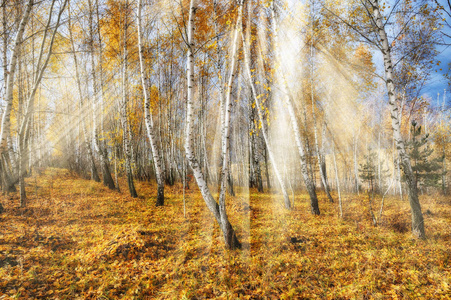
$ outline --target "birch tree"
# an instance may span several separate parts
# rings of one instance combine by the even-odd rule
[[[93,19],[94,9],[91,0],[88,0],[89,16],[89,35],[90,51],[91,67],[92,87],[93,85],[92,104],[93,121],[92,128],[93,144],[94,148],[99,155],[102,169],[103,184],[114,191],[115,187],[113,179],[111,175],[108,157],[106,150],[102,144],[99,139],[99,135],[97,123],[97,119],[98,107],[97,105],[99,101],[98,99],[102,97],[103,93],[102,86],[99,92],[96,70],[96,66],[97,66],[95,58],[94,40],[95,34],[93,26]],[[101,115],[103,115],[103,111],[104,110],[100,109]],[[99,100],[103,102],[103,98]],[[98,47],[101,47],[100,42]]]
[[[241,248],[241,244],[237,239],[236,234],[229,221],[225,210],[225,206],[220,207],[213,197],[207,184],[193,148],[194,134],[193,126],[194,124],[194,112],[193,108],[194,102],[194,90],[195,86],[194,67],[194,56],[195,50],[194,32],[195,14],[198,7],[197,0],[190,0],[189,13],[187,28],[187,107],[187,114],[185,140],[185,151],[187,159],[191,167],[198,186],[205,202],[210,211],[212,212],[222,231],[226,247],[230,249]]]
[[[144,110],[145,122],[147,133],[148,138],[150,142],[154,163],[157,183],[158,187],[156,205],[159,206],[164,205],[164,178],[162,164],[160,156],[160,150],[157,143],[156,133],[154,125],[153,117],[151,112],[149,91],[150,91],[149,79],[146,74],[143,55],[142,34],[142,0],[138,0],[138,16],[137,16],[139,59],[140,63],[140,72],[141,82],[143,90],[144,102]]]
[[[129,7],[129,3],[130,2],[126,1],[125,6],[125,10],[123,18],[122,47],[122,57],[121,62],[122,66],[122,82],[121,86],[122,90],[122,97],[120,103],[120,115],[123,134],[122,135],[123,141],[123,145],[125,160],[125,168],[130,195],[135,198],[139,197],[138,196],[134,184],[133,175],[131,165],[131,155],[130,132],[128,120],[128,79],[128,68],[127,29],[129,25],[128,22],[128,15],[127,11]]]
[[[19,52],[22,45],[25,28],[30,18],[30,14],[34,4],[34,0],[28,0],[26,7],[20,22],[18,28],[13,44],[10,57],[8,64],[4,61],[8,66],[6,72],[7,76],[5,81],[6,83],[5,90],[5,107],[2,115],[0,135],[0,152],[2,163],[2,169],[3,173],[2,176],[9,188],[11,185],[11,181],[7,166],[9,162],[4,160],[8,155],[7,143],[10,138],[11,119],[11,112],[13,104],[13,93],[16,69],[17,67]]]
[[[91,171],[91,179],[97,182],[101,182],[100,181],[95,163],[94,156],[91,145],[88,132],[86,125],[85,116],[81,114],[87,109],[84,108],[85,100],[83,95],[79,63],[77,56],[73,34],[73,30],[71,25],[71,10],[69,4],[69,24],[68,22],[69,30],[69,35],[73,57],[75,69],[75,77],[77,88],[79,100],[79,108],[78,115],[80,127],[82,128],[83,138],[84,143],[88,152],[88,160],[90,165]]]
[[[312,115],[314,131],[314,138],[315,148],[321,180],[325,192],[330,202],[334,202],[330,192],[325,170],[323,162],[322,152],[319,146],[318,136],[317,119],[315,107],[316,103],[315,102],[314,75],[314,64],[315,56],[314,45],[315,41],[314,24],[314,18],[313,20],[314,12],[314,1],[310,1],[310,19],[311,23],[310,42],[309,49],[310,47],[310,94],[312,110]],[[325,135],[324,134],[322,142],[324,146],[325,140]]]
[[[385,81],[388,93],[388,102],[392,123],[393,134],[400,161],[401,164],[406,177],[410,205],[412,218],[412,232],[415,237],[425,239],[424,221],[419,200],[416,180],[412,168],[410,160],[405,148],[405,143],[401,133],[400,123],[398,111],[398,107],[396,101],[392,59],[391,48],[385,28],[385,22],[381,12],[379,0],[367,0],[371,10],[371,17],[380,42],[379,46],[384,60],[384,65]]]
[[[32,120],[31,120],[34,109],[34,102],[36,93],[49,62],[55,40],[56,34],[60,25],[61,17],[65,9],[68,0],[64,1],[59,9],[56,22],[54,26],[48,46],[47,53],[45,53],[46,40],[51,30],[50,28],[55,2],[55,0],[53,0],[51,4],[48,16],[48,20],[44,30],[43,36],[39,53],[35,68],[35,71],[32,88],[25,102],[25,110],[20,127],[18,135],[19,139],[19,171],[20,193],[20,203],[22,207],[25,206],[25,188],[24,177],[26,165],[24,163],[26,153],[28,146],[31,124]]]
[[[221,143],[222,149],[221,157],[222,165],[220,186],[219,205],[221,212],[222,222],[226,222],[227,217],[225,203],[225,194],[227,186],[227,181],[229,174],[229,166],[230,132],[232,104],[232,90],[236,69],[240,32],[241,28],[244,0],[238,0],[238,14],[232,40],[232,51],[230,55],[231,59],[230,65],[229,76],[225,95],[224,112],[220,112],[223,114],[221,130],[222,134],[222,139]]]
[[[259,95],[257,91],[255,83],[255,79],[252,75],[250,64],[250,56],[248,47],[243,34],[244,60],[244,66],[251,90],[252,94],[252,98],[255,103],[255,107],[257,108],[257,112],[260,123],[263,136],[270,161],[277,179],[281,188],[282,194],[284,198],[284,202],[285,208],[289,209],[291,208],[291,204],[286,187],[281,174],[278,167],[272,148],[270,144],[267,130],[262,110],[262,104],[259,99]]]
[[[302,140],[293,102],[293,98],[288,87],[287,82],[282,70],[279,69],[279,73],[284,102],[289,114],[291,125],[300,157],[301,171],[307,191],[308,191],[310,199],[310,206],[312,214],[319,215],[320,213],[315,187],[309,175],[306,154],[303,141]],[[276,57],[279,62],[282,62],[279,48],[277,21],[275,9],[275,1],[273,1],[271,10],[275,48]]]

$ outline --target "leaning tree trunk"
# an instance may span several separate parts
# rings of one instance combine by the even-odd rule
[[[392,122],[393,133],[400,160],[406,177],[409,197],[409,202],[411,207],[412,219],[412,232],[415,237],[425,239],[424,221],[418,196],[417,184],[415,176],[413,172],[409,156],[406,151],[404,141],[401,134],[400,121],[400,117],[398,113],[398,108],[396,102],[394,82],[393,67],[391,55],[391,49],[385,29],[383,17],[380,11],[379,2],[378,0],[368,0],[372,7],[377,29],[381,44],[381,51],[383,55],[387,90],[388,90],[389,105]]]
[[[256,78],[252,76],[250,65],[249,50],[247,47],[246,42],[244,39],[244,35],[242,36],[243,40],[245,67],[247,75],[251,89],[253,99],[255,103],[255,107],[257,108],[257,112],[259,119],[263,136],[266,146],[267,153],[277,179],[280,185],[282,193],[284,198],[284,202],[285,208],[289,209],[291,208],[291,204],[284,181],[278,168],[272,148],[270,146],[268,134],[263,114],[261,105],[256,88],[254,80]]]
[[[221,153],[222,162],[219,202],[221,212],[221,216],[226,216],[225,195],[227,187],[227,183],[230,170],[229,169],[230,132],[232,103],[232,93],[233,81],[235,77],[236,66],[237,62],[238,50],[239,34],[241,26],[243,6],[243,0],[239,0],[238,15],[234,31],[232,49],[230,67],[230,73],[227,85],[226,95],[224,108],[222,128],[222,155]],[[233,186],[231,190],[233,193]]]
[[[150,88],[144,67],[144,60],[143,55],[141,25],[142,21],[141,17],[142,13],[142,0],[139,0],[138,5],[138,16],[137,20],[138,24],[138,45],[139,51],[140,69],[141,81],[143,90],[144,98],[145,122],[147,133],[151,146],[158,188],[157,189],[157,197],[156,206],[164,205],[164,177],[161,159],[160,158],[160,149],[158,148],[153,119],[152,115],[150,111],[150,105],[149,88]]]
[[[228,220],[227,215],[223,215],[224,209],[219,207],[218,203],[214,199],[206,183],[205,179],[198,161],[194,154],[193,145],[194,135],[193,137],[194,114],[193,110],[194,86],[194,38],[194,16],[197,9],[197,0],[190,0],[190,6],[187,33],[187,116],[186,125],[185,148],[186,156],[191,167],[195,178],[204,200],[208,208],[212,212],[222,231],[226,247],[230,249],[241,248],[241,244],[238,240],[235,232]]]
[[[283,72],[279,72],[282,78],[282,91],[285,95],[284,97],[284,101],[287,107],[290,117],[290,121],[294,134],[295,140],[299,153],[300,157],[301,171],[306,187],[310,197],[310,201],[311,211],[313,215],[319,215],[320,213],[316,192],[314,184],[309,176],[307,160],[301,135],[299,130],[299,126],[298,121],[296,117],[295,110],[292,97],[288,88],[286,79]],[[278,50],[278,35],[277,22],[275,14],[275,7],[274,0],[272,4],[273,6],[271,11],[272,13],[272,17],[273,31],[275,43],[275,48],[276,56],[279,62],[281,62],[281,56]]]

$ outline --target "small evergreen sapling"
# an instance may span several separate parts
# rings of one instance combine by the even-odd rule
[[[419,189],[423,189],[427,187],[438,187],[440,186],[439,182],[443,173],[440,170],[443,157],[437,157],[433,158],[432,155],[434,151],[430,145],[428,138],[429,138],[429,134],[422,135],[421,130],[421,126],[417,126],[416,121],[413,121],[411,130],[412,134],[412,139],[406,143],[407,150],[410,158],[411,159],[412,169],[416,179],[417,186]]]

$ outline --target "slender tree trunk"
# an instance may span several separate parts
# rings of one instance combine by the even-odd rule
[[[232,104],[232,87],[235,75],[237,61],[238,49],[239,33],[241,26],[243,4],[243,0],[239,0],[238,5],[238,15],[233,36],[232,49],[230,67],[230,73],[225,96],[224,111],[224,117],[222,127],[222,164],[219,200],[219,210],[222,224],[224,225],[228,223],[228,219],[226,209],[225,197],[227,186],[227,180],[230,172],[229,165],[230,133]],[[223,226],[223,231],[224,237],[228,242],[233,242],[233,238],[231,234],[235,235],[231,226]]]
[[[147,133],[148,138],[151,146],[155,169],[158,188],[157,195],[156,206],[164,205],[164,177],[160,155],[160,149],[158,148],[153,119],[152,115],[150,111],[150,100],[149,93],[150,85],[148,84],[149,80],[146,75],[147,74],[144,69],[144,63],[142,43],[142,35],[141,31],[142,25],[142,0],[138,0],[138,16],[137,20],[138,24],[138,46],[139,50],[140,70],[141,80],[143,91],[144,96],[145,122]]]
[[[316,215],[320,214],[319,206],[314,184],[309,176],[307,160],[301,135],[299,129],[299,125],[296,116],[292,97],[288,88],[286,79],[281,70],[280,74],[282,78],[282,92],[286,95],[283,97],[289,113],[291,126],[294,134],[296,144],[300,155],[301,171],[308,192],[310,197],[310,202],[311,210],[312,214]],[[281,60],[280,53],[278,49],[278,35],[277,22],[275,14],[275,5],[273,0],[273,7],[271,11],[273,20],[273,31],[275,43],[275,49],[277,58],[280,63]]]
[[[96,65],[94,53],[94,35],[95,37],[93,26],[93,15],[94,11],[92,5],[92,1],[88,0],[89,12],[90,49],[91,67],[91,74],[93,82],[92,110],[93,116],[93,126],[92,130],[93,138],[93,145],[100,158],[100,162],[102,169],[103,184],[109,188],[109,189],[114,190],[115,188],[114,182],[112,178],[109,165],[108,156],[104,148],[99,139],[99,135],[97,123],[97,118],[96,114],[98,109],[97,107],[98,97],[100,95],[102,99],[103,90],[102,86],[99,93],[97,82],[96,71]],[[101,114],[103,119],[103,109],[101,109]],[[100,81],[102,81],[102,77],[101,75]],[[103,104],[103,98],[101,102]],[[102,66],[99,64],[100,68]]]
[[[359,133],[356,133],[358,134],[354,136],[354,143],[353,147],[354,153],[354,185],[355,191],[359,196],[360,190],[360,185],[358,171],[358,146],[357,148],[358,142],[358,137],[360,133],[360,127],[359,129]]]
[[[34,0],[28,0],[26,8],[22,18],[20,22],[17,34],[15,38],[13,47],[11,51],[11,56],[7,71],[8,75],[6,81],[5,103],[5,107],[3,113],[1,122],[0,139],[0,154],[7,151],[7,141],[10,134],[10,128],[11,124],[10,119],[11,111],[13,103],[13,99],[14,81],[17,64],[17,60],[22,42],[26,24],[28,23],[30,15],[34,2]],[[4,63],[6,64],[6,60]]]
[[[194,40],[194,19],[195,13],[198,8],[197,4],[197,0],[190,0],[190,6],[187,33],[187,41],[188,45],[187,58],[187,114],[186,127],[185,146],[186,156],[191,167],[195,178],[204,200],[208,208],[212,212],[222,231],[226,247],[230,249],[241,248],[241,244],[238,240],[234,231],[225,213],[225,207],[220,207],[211,194],[204,178],[201,168],[193,150],[193,143],[194,139],[193,134],[194,116],[193,112],[194,86],[194,53],[195,49]]]
[[[121,192],[119,185],[118,179],[118,175],[117,160],[119,148],[118,145],[115,145],[113,150],[114,152],[114,166],[115,182],[116,190],[119,192]]]
[[[57,19],[51,38],[45,58],[44,56],[46,41],[50,28],[53,9],[56,0],[53,0],[50,9],[47,23],[44,32],[39,55],[37,61],[31,90],[27,97],[26,101],[20,106],[24,106],[23,118],[21,120],[18,134],[19,142],[19,168],[20,202],[21,206],[24,207],[26,198],[24,177],[26,173],[26,159],[27,155],[26,150],[29,142],[28,139],[30,135],[29,133],[30,125],[34,108],[34,101],[36,93],[51,56],[56,34],[60,24],[61,16],[64,10],[68,0],[66,0],[60,8]]]
[[[415,237],[423,239],[425,238],[424,221],[418,196],[417,184],[411,165],[410,159],[405,149],[405,145],[401,133],[400,123],[397,104],[396,105],[395,88],[393,78],[393,67],[391,55],[391,50],[386,32],[385,30],[383,17],[380,11],[378,0],[368,0],[372,6],[374,16],[376,23],[377,30],[381,43],[381,49],[384,59],[384,67],[389,100],[389,105],[391,116],[393,133],[400,160],[403,166],[403,170],[406,176],[409,198],[409,202],[411,207],[412,221],[412,232]]]
[[[136,198],[138,197],[134,184],[133,176],[131,166],[131,158],[132,156],[130,146],[131,148],[130,141],[129,128],[128,124],[127,115],[127,104],[128,102],[126,88],[127,90],[127,74],[126,59],[124,58],[122,69],[123,69],[122,80],[122,92],[121,115],[121,120],[123,132],[123,144],[125,160],[125,169],[127,178],[127,182],[129,190],[131,197]]]
[[[91,179],[97,182],[101,182],[100,181],[95,163],[94,157],[89,139],[89,137],[84,117],[81,117],[81,125],[83,133],[84,138],[84,142],[86,146],[88,153],[88,160],[90,164],[91,170]],[[72,48],[75,70],[77,86],[78,90],[79,98],[80,113],[85,110],[83,108],[84,102],[80,76],[78,63],[72,31],[72,27],[70,22],[71,18],[69,17],[69,35]],[[69,15],[71,11],[69,5]]]
[[[262,110],[262,107],[259,99],[254,80],[256,78],[252,76],[250,64],[250,53],[243,35],[243,42],[245,63],[245,67],[251,90],[253,98],[259,119],[263,136],[266,146],[267,153],[277,179],[280,185],[281,189],[284,199],[284,204],[286,209],[291,209],[291,204],[284,181],[280,172],[270,145],[269,140],[268,133]]]
[[[446,158],[446,146],[448,137],[445,132],[443,132],[442,143],[442,156],[443,154],[442,160],[443,158],[442,167],[442,194],[445,195],[447,194],[447,190],[446,177],[447,173]],[[440,118],[440,124],[442,128],[442,121],[445,108],[446,100],[446,89],[444,92],[442,108]]]
[[[270,179],[269,174],[268,157],[268,151],[266,143],[265,144],[264,150],[265,156],[264,154],[265,164],[265,174],[267,186],[268,191],[270,191],[271,187]]]
[[[313,86],[314,82],[313,77],[314,73],[313,70],[314,67],[313,62],[314,57],[313,56],[313,43],[310,47],[311,53],[311,60],[312,58],[311,66],[311,76],[310,80],[311,98],[312,112],[314,131],[314,138],[316,154],[318,162],[318,166],[320,173],[321,181],[324,188],[326,194],[330,202],[333,203],[334,201],[331,195],[324,171],[326,171],[322,168],[323,162],[322,164],[321,152],[319,147],[318,136],[317,124],[315,108],[314,92],[314,88]],[[324,140],[321,142],[324,143]],[[312,33],[313,35],[313,28]]]
[[[134,184],[133,175],[131,165],[132,158],[131,137],[131,131],[128,122],[128,115],[127,111],[128,99],[128,68],[127,29],[129,25],[128,20],[127,12],[129,4],[128,0],[125,3],[124,22],[123,26],[122,47],[122,92],[121,115],[121,120],[123,131],[123,144],[125,160],[125,168],[127,179],[128,186],[131,197],[136,198],[138,197]]]
[[[381,164],[381,134],[379,131],[378,138],[378,163],[377,161],[378,167],[378,182],[377,189],[380,194],[382,190],[381,181],[381,173],[382,169]]]
[[[333,157],[335,173],[336,182],[338,195],[339,201],[339,206],[340,218],[343,218],[343,209],[341,195],[339,179],[338,174],[338,170],[336,160],[335,149],[335,145],[333,145]]]

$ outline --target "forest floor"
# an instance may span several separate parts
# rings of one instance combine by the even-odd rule
[[[397,299],[451,299],[451,199],[438,196],[421,197],[428,240],[414,240],[410,233],[410,210],[407,202],[388,197],[380,226],[373,227],[369,213],[367,196],[348,195],[344,197],[344,220],[338,217],[337,203],[330,203],[320,194],[321,216],[311,216],[307,196],[303,194],[296,196],[294,209],[290,212],[282,208],[280,195],[247,191],[228,198],[228,210],[231,221],[243,245],[243,250],[226,251],[217,225],[205,205],[194,182],[186,193],[186,217],[184,217],[182,190],[180,186],[166,187],[166,204],[162,207],[155,207],[156,186],[147,182],[136,182],[139,199],[128,197],[125,181],[121,185],[122,193],[109,190],[101,184],[75,177],[65,170],[47,169],[44,174],[27,178],[28,208],[19,209],[17,196],[0,198],[5,210],[0,216],[0,299],[265,299]]]

